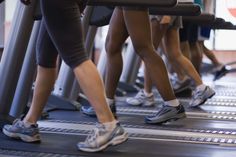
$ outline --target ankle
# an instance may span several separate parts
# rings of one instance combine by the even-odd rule
[[[165,105],[173,107],[177,107],[181,104],[180,103],[178,99],[172,99],[174,100],[165,101]]]
[[[196,89],[202,91],[206,88],[206,85],[205,84],[201,84],[197,86]]]
[[[22,121],[25,123],[23,124],[32,125],[33,125],[37,123],[37,120],[32,120],[34,119],[30,118],[25,117]]]
[[[143,90],[144,94],[146,97],[150,97],[154,95],[153,94],[152,92],[148,92],[145,90]]]
[[[36,125],[36,122],[34,123],[24,120],[23,119],[24,126],[28,128],[32,126],[32,125]]]
[[[107,103],[109,106],[115,103],[115,99],[113,98],[114,99],[106,98]]]
[[[106,130],[113,130],[116,126],[118,122],[117,120],[113,120],[113,121],[103,123],[101,123],[105,126]]]

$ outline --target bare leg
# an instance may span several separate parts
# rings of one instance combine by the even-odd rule
[[[89,60],[84,62],[83,63],[74,69],[74,72],[78,81],[80,85],[80,86],[95,110],[97,117],[100,123],[110,122],[114,120],[114,118],[112,114],[108,105],[107,105],[104,87],[102,81],[98,72],[94,64]]]
[[[191,60],[195,68],[200,75],[200,70],[202,59],[202,51],[198,43],[199,42],[194,42],[196,43],[190,43],[191,55]]]
[[[24,119],[24,122],[27,122],[35,124],[41,115],[42,112],[44,107],[45,106],[49,96],[50,96],[52,90],[54,85],[57,73],[57,72],[56,68],[46,68],[39,66],[38,67],[37,76],[35,84],[35,86],[32,103],[29,111]]]
[[[174,93],[170,84],[166,68],[164,63],[162,59],[155,51],[152,40],[151,34],[150,23],[148,13],[147,11],[133,10],[129,10],[129,9],[123,11],[126,27],[128,31],[132,41],[135,49],[144,62],[146,67],[149,72],[151,79],[165,101],[176,99]]]
[[[157,49],[162,38],[158,33],[161,32],[158,30],[162,29],[160,27],[159,21],[158,21],[154,19],[152,19],[151,22],[152,34],[153,44],[155,48],[156,49]],[[144,68],[144,89],[146,93],[151,93],[152,91],[152,85],[153,85],[152,81],[150,77],[150,75],[145,66]]]
[[[172,28],[167,31],[165,40],[166,42],[167,52],[171,62],[171,64],[180,69],[183,69],[186,74],[192,78],[195,82],[197,86],[202,84],[202,81],[199,75],[190,61],[183,55],[182,54],[180,48],[179,34],[178,29]]]
[[[199,41],[199,45],[201,46],[203,52],[212,62],[215,66],[220,66],[223,64],[219,62],[219,61],[214,54],[214,53],[207,48],[205,47],[204,42],[205,41]]]
[[[108,60],[107,61],[107,71],[105,83],[107,97],[110,99],[114,99],[115,93],[122,71],[123,66],[122,53],[121,54],[123,44],[127,38],[128,37],[128,33],[124,22],[123,13],[121,8],[116,7],[112,16],[108,33],[106,40],[106,48]]]
[[[185,42],[180,42],[180,44],[181,50],[183,54],[187,59],[191,60],[191,53],[190,46],[188,41],[183,41]]]

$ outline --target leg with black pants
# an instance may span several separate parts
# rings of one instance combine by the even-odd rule
[[[111,143],[115,144],[119,144],[127,140],[127,134],[124,130],[114,118],[106,101],[105,90],[102,81],[94,64],[88,58],[85,52],[82,38],[82,34],[79,5],[78,5],[77,0],[59,0],[41,0],[41,8],[44,20],[43,24],[52,42],[62,59],[72,68],[79,83],[83,91],[94,108],[98,118],[98,120],[101,124],[92,134],[89,138],[86,139],[87,141],[78,144],[78,148],[83,151],[92,152],[100,151],[106,148]],[[25,126],[24,129],[28,128],[22,120],[17,122],[23,124],[20,126]],[[9,131],[12,129],[8,129],[15,126],[14,123],[12,126],[6,126],[6,130]],[[38,104],[41,109],[46,104]],[[39,93],[33,96],[38,97],[43,95]],[[99,139],[104,138],[102,142]],[[44,79],[48,76],[45,74]],[[23,139],[23,135],[19,138]],[[101,135],[100,131],[104,132]],[[37,128],[35,124],[31,124],[33,125]],[[36,78],[40,80],[40,77]],[[40,116],[40,113],[36,114]],[[45,96],[48,94],[46,92]],[[37,120],[37,116],[35,119]]]

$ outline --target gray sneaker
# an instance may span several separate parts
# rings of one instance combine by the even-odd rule
[[[20,139],[25,142],[39,142],[40,140],[40,136],[38,126],[37,124],[26,127],[23,121],[19,119],[16,119],[13,123],[12,125],[5,125],[3,128],[3,133],[7,136],[13,138]]]
[[[190,107],[197,107],[205,103],[207,100],[208,99],[214,96],[215,95],[215,91],[208,86],[205,86],[207,87],[203,90],[194,89],[196,90],[193,93],[192,99],[190,103]]]
[[[150,116],[146,116],[145,118],[145,122],[151,124],[160,124],[173,120],[177,120],[183,118],[185,118],[186,117],[185,112],[183,105],[180,104],[178,107],[175,107],[163,105],[161,109],[155,114]]]
[[[98,124],[94,130],[92,131],[91,135],[89,135],[85,141],[86,142],[81,142],[77,144],[78,149],[85,152],[97,152],[101,151],[105,149],[109,146],[114,146],[120,144],[124,142],[128,139],[128,133],[122,128],[118,122],[117,125],[113,130],[106,130],[105,126],[101,124]]]
[[[153,95],[149,97],[148,97],[145,95],[143,90],[140,90],[135,97],[127,98],[126,101],[129,105],[135,106],[139,106],[142,105],[147,107],[152,106],[155,104],[154,97]]]

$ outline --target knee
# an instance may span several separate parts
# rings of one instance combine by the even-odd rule
[[[133,44],[134,48],[136,52],[140,57],[141,58],[144,60],[145,58],[153,54],[155,54],[154,47],[150,44]]]
[[[113,38],[108,35],[106,39],[105,45],[105,49],[108,56],[108,57],[111,56],[118,54],[116,53],[121,53],[122,45],[122,44],[117,43],[119,42],[115,42],[115,40],[111,39]]]

